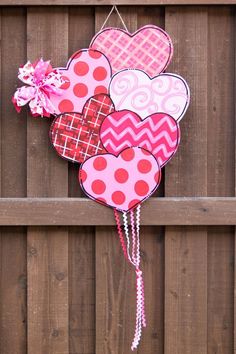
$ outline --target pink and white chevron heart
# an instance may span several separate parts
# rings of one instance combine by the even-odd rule
[[[127,110],[117,111],[112,113],[105,118],[101,126],[100,133],[100,137],[103,145],[108,152],[117,155],[125,148],[134,146],[138,146],[151,152],[156,157],[158,164],[162,167],[170,160],[177,150],[180,140],[180,129],[178,124],[170,115],[163,113],[156,113],[151,115],[143,120],[135,113]]]
[[[145,71],[152,77],[165,70],[171,59],[173,54],[173,46],[170,37],[165,31],[158,27],[153,25],[146,25],[132,34],[124,30],[116,28],[106,28],[98,33],[91,42],[90,47],[94,49],[99,50],[106,55],[109,60],[110,61],[113,73],[127,68],[134,69],[140,69]]]

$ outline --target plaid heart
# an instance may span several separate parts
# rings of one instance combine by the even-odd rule
[[[52,144],[60,156],[73,162],[84,162],[87,158],[97,154],[107,153],[101,142],[99,134],[101,124],[106,116],[114,111],[114,106],[109,96],[104,94],[99,94],[90,98],[84,105],[82,113],[68,113],[62,114],[56,117],[51,126],[50,133],[50,137]]]
[[[121,29],[115,28],[106,28],[97,33],[93,39],[90,45],[91,48],[101,51],[108,59],[112,68],[113,74],[119,71],[127,68],[132,69],[139,69],[144,71],[151,77],[155,76],[165,70],[171,59],[173,52],[173,46],[169,35],[159,27],[152,25],[148,25],[143,27],[142,27],[132,34],[129,33]]]

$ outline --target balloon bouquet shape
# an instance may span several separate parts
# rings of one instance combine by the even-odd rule
[[[12,100],[18,112],[28,103],[32,116],[54,117],[49,134],[52,145],[59,156],[71,162],[80,164],[78,180],[82,189],[87,196],[97,202],[113,209],[123,253],[129,263],[136,269],[136,325],[131,350],[137,349],[141,338],[142,328],[146,326],[144,287],[142,272],[140,268],[140,220],[141,204],[155,192],[161,182],[161,170],[177,151],[180,141],[180,128],[179,123],[188,108],[190,97],[189,87],[184,79],[178,75],[164,72],[171,60],[173,53],[173,46],[169,35],[159,27],[152,25],[146,25],[133,33],[117,28],[105,28],[96,34],[88,48],[77,51],[69,60],[65,68],[52,68],[49,61],[39,60],[32,64],[28,61],[19,71],[18,78],[26,85],[17,89],[13,96]]]

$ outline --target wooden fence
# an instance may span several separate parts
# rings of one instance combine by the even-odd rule
[[[19,65],[42,56],[46,59],[51,59],[54,66],[64,65],[69,55],[77,50],[88,46],[93,35],[101,26],[110,8],[107,0],[1,0],[1,49],[0,192],[0,223],[1,227],[0,246],[0,354],[129,354],[133,334],[135,315],[135,285],[133,272],[124,260],[120,250],[111,210],[82,197],[77,180],[78,166],[70,164],[59,158],[50,146],[48,135],[50,120],[27,117],[26,110],[17,116],[11,103],[11,96],[19,82],[16,77]],[[145,280],[148,325],[137,353],[150,354],[236,354],[235,267],[235,232],[236,216],[235,181],[235,65],[236,1],[224,0],[160,0],[118,0],[116,4],[131,5],[118,8],[131,32],[149,22],[165,28],[174,40],[174,58],[168,70],[182,75],[189,83],[192,96],[189,111],[181,122],[182,139],[179,151],[165,169],[165,173],[158,195],[145,203],[142,215],[142,258]],[[121,25],[114,14],[109,21],[110,25]]]

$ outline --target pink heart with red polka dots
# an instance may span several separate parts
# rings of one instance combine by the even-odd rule
[[[108,87],[111,77],[111,67],[109,62],[105,55],[96,50],[90,49],[84,49],[75,53],[68,62],[66,68],[57,68],[62,75],[65,82],[61,87],[62,91],[61,95],[50,94],[50,100],[55,108],[55,114],[59,114],[69,112],[81,112],[86,101],[92,96],[99,94],[106,94],[108,91]]]
[[[120,211],[129,211],[148,198],[157,188],[160,182],[161,176],[161,170],[157,161],[153,155],[146,150],[139,147],[132,147],[124,149],[117,157],[111,154],[98,155],[88,158],[81,166],[79,172],[79,182],[86,195],[97,202],[116,209]]]

